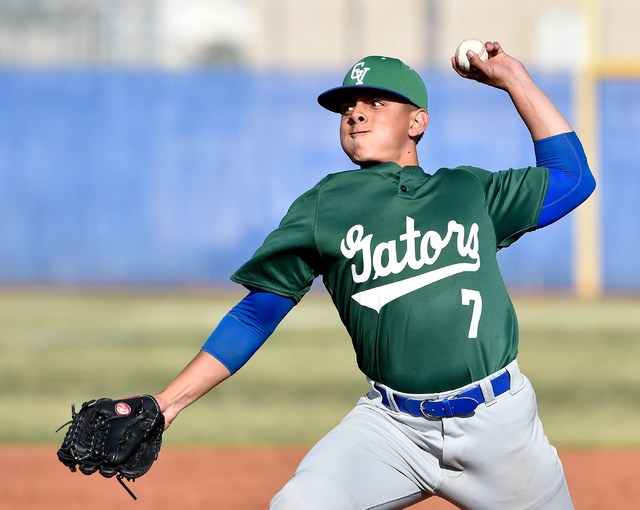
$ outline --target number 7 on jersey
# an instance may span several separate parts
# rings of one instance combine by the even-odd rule
[[[479,321],[482,313],[482,299],[479,291],[467,289],[461,289],[462,297],[462,304],[468,306],[469,306],[473,300],[473,308],[470,326],[468,336],[468,338],[477,338]]]

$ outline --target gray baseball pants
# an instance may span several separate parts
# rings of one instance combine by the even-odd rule
[[[504,369],[488,377],[481,385],[486,402],[480,405],[473,414],[436,419],[430,419],[392,410],[384,405],[379,391],[372,389],[342,421],[309,451],[292,478],[271,502],[271,510],[391,510],[405,508],[435,495],[442,497],[462,509],[477,510],[569,510],[573,508],[562,466],[556,450],[547,440],[537,413],[535,393],[528,379],[520,371],[516,360]],[[511,388],[495,398],[486,382],[505,371],[510,372]],[[440,399],[449,397],[474,387],[477,383],[453,391],[434,395],[415,395],[411,398]]]

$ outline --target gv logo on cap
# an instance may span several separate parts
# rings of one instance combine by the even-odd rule
[[[369,67],[364,67],[365,63],[364,61],[358,63],[353,67],[351,75],[351,79],[356,81],[356,85],[362,85],[364,78],[366,74],[370,69]]]

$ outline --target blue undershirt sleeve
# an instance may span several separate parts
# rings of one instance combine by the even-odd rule
[[[549,168],[549,184],[537,225],[538,228],[546,226],[560,219],[574,209],[588,198],[595,188],[595,180],[590,170],[582,145],[575,132],[571,132],[554,136],[535,142],[536,166]]]
[[[221,362],[233,374],[239,370],[263,344],[296,303],[292,300],[275,294],[254,289],[223,318],[203,346],[202,350],[209,353]]]

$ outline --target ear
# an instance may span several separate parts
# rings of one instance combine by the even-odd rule
[[[411,118],[411,122],[409,132],[409,136],[413,138],[422,134],[426,129],[428,125],[429,121],[429,115],[427,111],[423,109],[418,109],[412,112]]]

